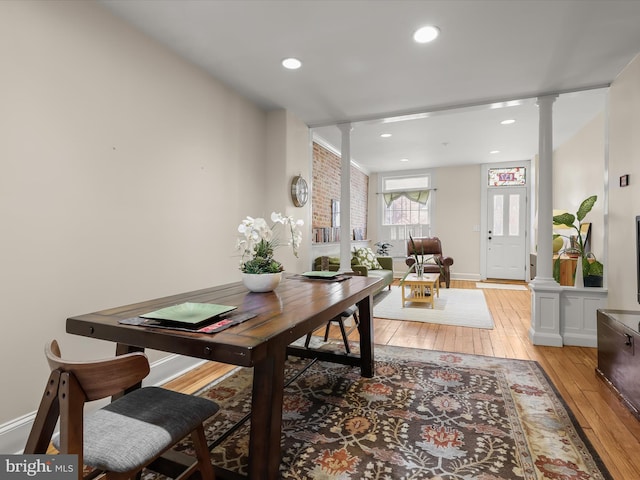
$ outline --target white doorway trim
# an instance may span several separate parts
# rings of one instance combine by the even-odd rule
[[[487,207],[489,186],[488,185],[488,172],[490,168],[504,168],[522,166],[526,167],[526,203],[527,201],[525,224],[526,245],[525,258],[525,280],[529,282],[530,276],[530,263],[528,260],[530,257],[531,213],[531,191],[532,177],[531,160],[522,160],[524,161],[505,162],[486,164],[481,165],[481,173],[480,178],[481,186],[480,190],[481,194],[480,231],[481,229],[480,242],[480,274],[481,280],[487,280],[487,269],[488,227],[488,211]]]

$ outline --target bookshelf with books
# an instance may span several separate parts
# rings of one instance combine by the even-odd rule
[[[327,227],[323,228],[312,228],[312,243],[339,243],[341,240],[341,227]],[[360,228],[354,228],[352,232],[351,239],[353,241],[365,241],[364,229]]]
[[[328,227],[324,228],[314,228],[312,231],[312,238],[314,243],[327,243],[340,242],[340,238],[341,230],[339,227]]]

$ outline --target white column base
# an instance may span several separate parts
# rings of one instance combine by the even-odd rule
[[[561,286],[552,279],[541,279],[537,278],[529,284],[532,293],[531,308],[531,326],[529,332],[529,338],[534,345],[552,346],[559,347],[564,345],[590,347],[597,347],[597,309],[606,308],[608,291],[603,288],[580,288]]]
[[[560,331],[560,298],[561,288],[553,278],[549,279],[544,279],[536,277],[529,285],[532,292],[531,309],[531,325],[529,333],[529,338],[534,345],[539,345],[560,347],[564,345]]]

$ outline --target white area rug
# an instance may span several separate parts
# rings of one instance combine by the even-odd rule
[[[529,289],[523,285],[510,284],[490,283],[476,282],[476,288],[485,289],[493,289],[516,290],[525,291]]]
[[[494,324],[493,320],[486,303],[484,294],[481,290],[445,288],[440,288],[440,296],[435,298],[435,308],[423,303],[406,303],[403,309],[402,304],[402,297],[400,287],[392,287],[390,291],[386,290],[377,295],[374,301],[373,313],[374,317],[391,319],[416,321],[430,323],[470,327],[492,329]]]

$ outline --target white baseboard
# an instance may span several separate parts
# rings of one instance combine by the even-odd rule
[[[155,362],[151,365],[151,373],[144,379],[143,385],[161,385],[175,378],[200,365],[207,361],[190,357],[177,355],[170,355]],[[0,425],[0,453],[7,454],[18,454],[22,453],[36,415],[35,411]]]
[[[479,281],[481,280],[481,276],[480,274],[472,273],[453,273],[452,271],[451,275],[451,279],[460,280]]]

